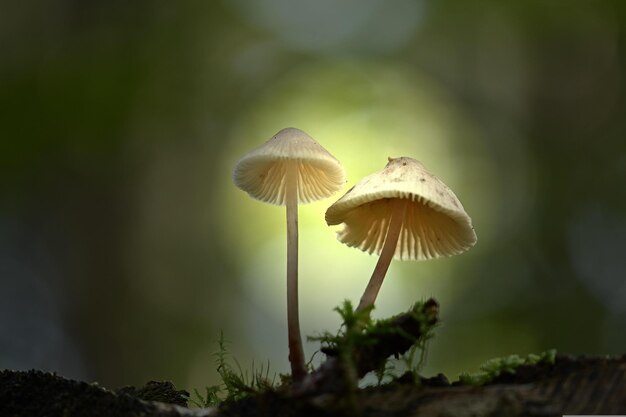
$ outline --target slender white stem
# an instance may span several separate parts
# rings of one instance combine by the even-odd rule
[[[373,305],[380,289],[395,252],[404,219],[405,209],[408,201],[404,199],[394,199],[392,202],[392,213],[385,240],[381,254],[368,284],[361,298],[357,311],[361,311],[366,308]]]
[[[292,377],[295,381],[301,380],[306,374],[306,370],[299,321],[298,292],[298,173],[298,169],[297,162],[287,162],[286,183],[286,204],[287,226],[287,308],[288,330],[289,360],[291,365]]]

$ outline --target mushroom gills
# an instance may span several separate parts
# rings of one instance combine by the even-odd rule
[[[444,213],[440,212],[418,200],[386,198],[361,205],[347,213],[343,222],[345,227],[338,233],[338,239],[350,247],[356,247],[370,254],[380,254],[384,245],[392,211],[390,206],[394,200],[406,201],[406,210],[399,242],[394,255],[394,259],[401,260],[424,260],[439,257],[443,254],[456,254],[464,251],[473,244],[474,236],[461,237],[459,233],[463,231],[463,226]],[[363,228],[364,223],[369,226]]]

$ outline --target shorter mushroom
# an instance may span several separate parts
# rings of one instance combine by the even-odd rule
[[[459,254],[472,247],[477,239],[471,220],[458,199],[449,187],[425,169],[419,161],[408,157],[390,158],[388,163],[382,171],[369,175],[361,180],[327,210],[325,218],[328,225],[346,225],[338,234],[338,240],[347,245],[367,252],[381,254],[357,310],[362,310],[373,305],[392,259],[405,260],[422,260]]]
[[[266,202],[286,206],[287,234],[287,311],[289,354],[293,379],[297,381],[305,375],[306,371],[300,330],[298,308],[298,204],[310,202],[328,197],[340,189],[345,183],[345,170],[335,158],[312,138],[304,132],[295,128],[287,128],[280,131],[264,144],[248,153],[238,161],[234,170],[233,177],[236,186],[249,194],[253,198]]]

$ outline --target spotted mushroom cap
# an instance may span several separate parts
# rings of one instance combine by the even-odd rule
[[[407,206],[394,259],[403,260],[421,260],[453,255],[461,253],[472,247],[477,239],[471,220],[453,191],[439,179],[427,171],[419,161],[408,157],[390,158],[388,163],[382,171],[369,175],[361,180],[326,211],[326,222],[330,225],[344,224],[344,229],[338,232],[338,240],[349,246],[358,248],[369,253],[380,253],[382,249],[390,222],[394,199],[406,199],[411,201]]]
[[[234,169],[233,178],[236,186],[249,194],[253,198],[266,202],[279,205],[285,205],[285,188],[287,167],[291,164],[296,164],[298,175],[298,204],[307,203],[328,197],[340,189],[345,183],[345,171],[340,162],[305,132],[295,128],[287,128],[280,131],[265,143],[249,152],[238,161]]]

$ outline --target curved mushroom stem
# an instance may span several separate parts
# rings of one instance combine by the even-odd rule
[[[299,381],[307,374],[306,370],[299,321],[298,292],[298,176],[298,169],[297,162],[288,162],[286,176],[286,204],[287,226],[287,309],[288,331],[289,359],[291,366],[293,381]]]
[[[361,298],[357,311],[361,311],[368,307],[373,305],[394,255],[404,219],[405,210],[408,202],[404,199],[398,199],[393,201],[393,209],[384,244],[381,254],[368,284]]]

